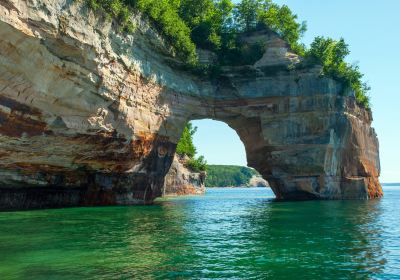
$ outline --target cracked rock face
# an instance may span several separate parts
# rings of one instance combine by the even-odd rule
[[[176,146],[185,123],[190,120],[208,118],[223,121],[236,130],[245,146],[249,165],[258,170],[269,183],[278,199],[366,199],[383,196],[378,179],[380,171],[377,135],[371,127],[372,117],[370,111],[360,108],[340,84],[328,78],[320,77],[319,67],[287,67],[298,64],[300,59],[288,50],[287,44],[272,33],[255,34],[265,40],[268,47],[264,56],[252,66],[224,67],[219,77],[212,79],[198,77],[179,69],[162,37],[137,14],[133,19],[138,29],[131,35],[118,33],[112,23],[91,12],[79,2],[63,0],[38,0],[32,1],[0,0],[0,209],[11,209],[91,205],[144,204],[161,195],[165,177],[172,163]]]

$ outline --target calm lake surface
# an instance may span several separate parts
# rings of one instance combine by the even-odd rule
[[[326,201],[296,202],[271,202],[273,195],[269,189],[209,189],[206,196],[163,199],[152,206],[93,208],[81,208],[0,213],[0,279],[210,279],[223,278],[244,279],[400,279],[400,187],[385,187],[385,198],[374,201]]]

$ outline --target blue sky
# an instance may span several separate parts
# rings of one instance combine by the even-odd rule
[[[298,16],[300,21],[307,21],[308,29],[302,41],[309,46],[314,37],[322,35],[337,38],[343,37],[350,46],[351,54],[348,61],[358,63],[372,89],[370,93],[371,97],[374,120],[373,125],[377,132],[380,143],[380,150],[382,171],[381,182],[400,182],[400,148],[398,144],[400,140],[400,6],[400,0],[307,0],[303,1],[295,0],[274,0],[279,4],[287,4]],[[235,132],[224,123],[207,120],[193,122],[199,128],[194,140],[200,155],[204,155],[210,164],[224,164],[247,165],[246,158],[243,145]]]

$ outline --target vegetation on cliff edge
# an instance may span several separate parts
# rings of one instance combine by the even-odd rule
[[[124,32],[131,32],[135,29],[131,20],[129,9],[132,8],[140,11],[149,17],[157,28],[163,33],[173,48],[175,54],[189,66],[208,74],[219,73],[213,69],[221,65],[250,65],[262,57],[266,46],[261,41],[250,44],[246,43],[241,39],[244,35],[257,30],[268,29],[274,31],[289,43],[293,51],[302,56],[309,62],[323,65],[323,74],[342,82],[344,86],[353,89],[358,103],[369,108],[369,98],[367,94],[369,87],[362,81],[363,75],[360,71],[358,66],[347,63],[345,59],[349,53],[348,46],[343,39],[337,40],[318,36],[308,49],[299,41],[306,30],[305,22],[299,23],[295,14],[285,5],[280,6],[269,0],[243,0],[236,5],[230,0],[84,0],[92,9],[103,11],[107,16],[116,20]],[[197,59],[196,48],[208,49],[216,53],[218,57],[218,61],[209,66],[199,65]]]
[[[345,87],[353,89],[357,102],[367,108],[370,107],[368,92],[370,88],[366,83],[362,81],[363,75],[360,71],[358,65],[346,63],[345,59],[350,53],[349,49],[343,38],[339,40],[334,40],[330,38],[318,37],[312,43],[310,48],[305,54],[307,59],[323,66],[323,70],[324,74],[332,77],[337,80],[342,82]]]
[[[220,63],[229,64],[237,64],[243,62],[250,63],[246,58],[250,55],[259,60],[262,54],[257,46],[247,45],[240,40],[240,35],[259,29],[268,28],[276,32],[281,36],[296,50],[300,52],[305,48],[298,42],[306,28],[305,23],[297,23],[297,17],[286,5],[280,6],[269,0],[243,0],[236,5],[230,0],[84,0],[92,10],[100,10],[110,17],[115,19],[125,31],[131,32],[134,28],[129,16],[129,8],[133,8],[147,15],[170,42],[175,51],[176,55],[190,65],[196,65],[197,61],[196,47],[212,50],[221,56]],[[251,51],[255,52],[256,56]]]
[[[177,145],[176,152],[178,155],[183,157],[186,156],[189,158],[186,163],[185,163],[187,167],[196,172],[203,171],[207,171],[207,163],[203,156],[196,157],[197,152],[193,142],[193,135],[196,133],[197,127],[193,127],[192,123],[188,122],[185,127],[182,134],[181,138]]]

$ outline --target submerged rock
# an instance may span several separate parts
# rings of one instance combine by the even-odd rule
[[[173,161],[177,142],[187,121],[195,119],[210,118],[223,121],[236,130],[245,146],[249,165],[261,173],[279,199],[366,199],[383,196],[378,179],[380,172],[378,142],[375,132],[371,127],[372,117],[370,110],[358,106],[352,94],[346,94],[340,83],[320,75],[320,67],[295,67],[302,61],[274,34],[256,34],[266,40],[266,55],[253,65],[238,67],[224,67],[220,75],[211,80],[196,76],[179,68],[162,37],[139,14],[132,18],[137,27],[133,34],[120,34],[111,22],[89,11],[80,1],[50,0],[26,1],[4,0],[0,2],[0,209],[11,209],[89,205],[141,204],[150,203],[163,192],[164,179]]]

